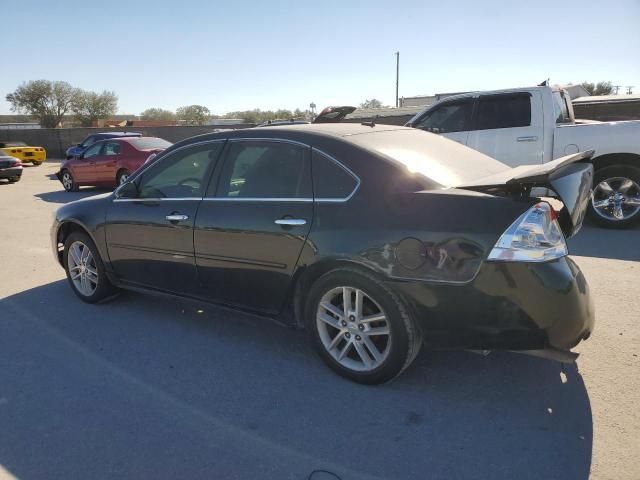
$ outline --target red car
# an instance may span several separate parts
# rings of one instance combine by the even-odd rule
[[[123,137],[99,141],[87,149],[80,157],[65,160],[61,163],[60,170],[56,175],[63,185],[66,191],[75,191],[81,186],[87,185],[105,187],[113,187],[125,183],[129,175],[142,166],[150,155],[159,153],[173,144],[163,139],[155,137],[141,137],[131,138]]]

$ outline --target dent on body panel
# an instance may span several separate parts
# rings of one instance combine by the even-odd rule
[[[452,236],[439,241],[424,241],[414,237],[406,237],[395,243],[387,243],[379,247],[367,249],[361,256],[378,269],[383,271],[392,278],[426,280],[433,281],[459,283],[467,282],[473,279],[480,267],[485,254],[483,247],[472,240],[459,236]]]

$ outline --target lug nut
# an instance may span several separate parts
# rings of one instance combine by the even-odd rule
[[[345,332],[345,336],[348,340],[351,336],[351,334],[347,332],[346,334]]]
[[[351,322],[355,321],[355,316],[351,315],[350,317],[349,315],[349,319]]]
[[[361,339],[360,335],[356,335],[356,337],[355,337],[357,341],[360,341]]]
[[[341,323],[342,326],[345,327],[347,326],[347,322],[343,320]]]
[[[361,332],[362,331],[364,330],[364,325],[360,324],[359,323],[358,328]]]

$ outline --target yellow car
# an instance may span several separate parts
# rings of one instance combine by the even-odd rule
[[[41,165],[46,159],[46,151],[44,148],[40,147],[27,146],[24,142],[14,141],[8,141],[4,142],[0,142],[0,150],[6,154],[19,159],[23,163],[29,162],[37,166]]]

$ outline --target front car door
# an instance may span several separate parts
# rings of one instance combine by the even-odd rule
[[[414,121],[412,126],[433,133],[440,134],[461,144],[466,145],[469,132],[473,106],[473,98],[469,97],[455,100],[446,101],[426,111],[423,116]]]
[[[543,115],[540,92],[519,92],[499,94],[481,95],[478,99],[473,122],[473,130],[469,135],[467,145],[472,148],[511,166],[542,163],[544,150],[543,141]]]
[[[137,186],[137,194],[131,198],[115,198],[107,212],[106,240],[110,260],[117,276],[124,282],[176,293],[192,293],[197,292],[198,284],[193,245],[193,227],[196,214],[211,173],[223,148],[224,140],[182,147],[171,152],[142,172],[140,176],[133,180]],[[116,192],[126,191],[126,184]]]
[[[73,160],[72,173],[76,182],[78,183],[91,185],[95,183],[98,177],[97,176],[96,162],[100,157],[104,143],[100,142],[88,148],[80,158]]]
[[[300,254],[310,229],[313,216],[313,199],[311,183],[310,147],[282,140],[246,139],[229,140],[216,184],[212,184],[197,214],[194,232],[194,243],[197,267],[206,296],[216,302],[268,313],[278,313],[282,307]]]
[[[116,172],[119,159],[120,159],[122,147],[121,142],[117,140],[104,141],[104,146],[100,156],[96,160],[96,174],[101,184],[102,183],[112,185],[116,183]]]

